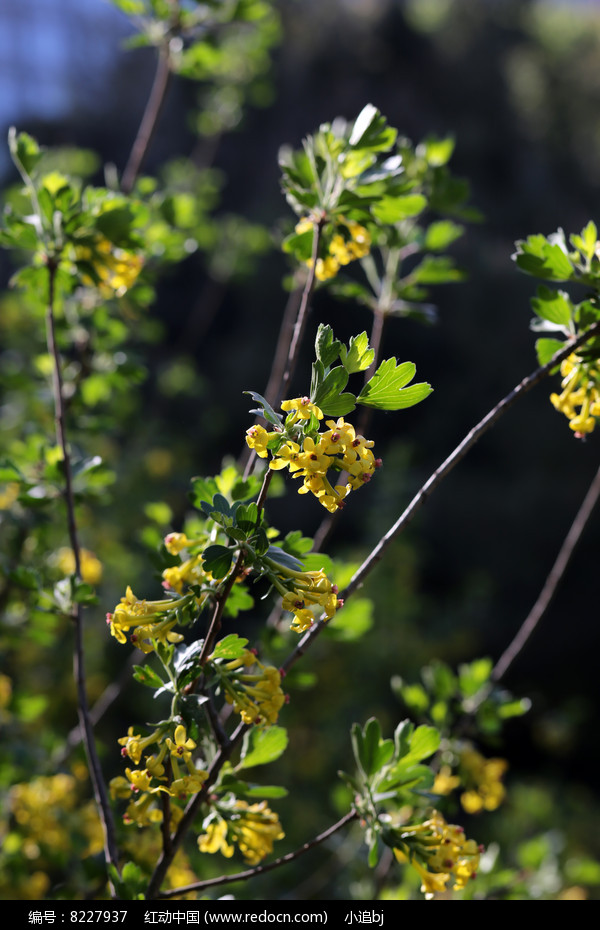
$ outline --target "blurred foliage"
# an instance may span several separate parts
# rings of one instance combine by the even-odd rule
[[[168,55],[170,70],[185,79],[171,86],[198,140],[174,134],[172,159],[138,181],[126,201],[109,171],[102,179],[84,131],[69,127],[69,149],[39,151],[24,137],[20,156],[40,193],[46,247],[60,255],[57,319],[81,539],[87,554],[78,586],[67,556],[61,461],[55,442],[44,319],[48,280],[38,252],[0,301],[0,390],[4,441],[0,469],[2,663],[0,679],[2,898],[76,897],[105,893],[102,858],[76,731],[69,611],[74,599],[86,604],[87,686],[92,704],[116,683],[121,693],[96,727],[107,777],[122,776],[117,737],[148,720],[147,689],[130,683],[116,643],[107,636],[104,615],[128,586],[151,592],[179,559],[168,555],[162,539],[173,525],[193,539],[204,517],[188,509],[189,477],[220,471],[223,456],[237,453],[248,420],[241,390],[262,385],[279,323],[284,259],[263,261],[274,239],[299,261],[309,261],[312,232],[281,220],[275,172],[277,146],[340,112],[350,116],[371,98],[408,137],[384,139],[404,161],[404,175],[390,165],[378,211],[350,197],[338,205],[307,202],[304,157],[282,153],[288,198],[300,219],[325,206],[332,218],[323,243],[353,238],[346,219],[369,228],[373,247],[320,288],[314,307],[347,343],[386,297],[391,320],[383,351],[413,357],[436,388],[434,414],[407,413],[401,437],[384,414],[373,420],[373,434],[386,465],[333,540],[333,577],[340,588],[417,486],[480,415],[535,364],[524,325],[531,288],[509,266],[515,239],[519,267],[551,282],[571,281],[574,294],[542,285],[532,301],[538,329],[556,331],[537,340],[539,362],[547,361],[563,336],[590,322],[589,289],[597,283],[596,226],[584,224],[597,205],[600,18],[594,4],[411,0],[363,4],[177,3],[119,0],[140,30],[132,45]],[[404,718],[440,729],[442,741],[423,788],[432,802],[486,846],[476,879],[457,895],[477,899],[596,898],[600,884],[596,763],[593,627],[593,528],[542,633],[511,674],[510,689],[533,696],[533,715],[507,724],[527,703],[494,689],[475,709],[472,700],[489,679],[490,663],[476,656],[501,652],[537,593],[594,464],[593,440],[577,446],[540,396],[529,400],[466,462],[417,527],[394,545],[366,589],[322,635],[309,663],[296,665],[284,681],[291,703],[283,712],[296,749],[274,761],[268,783],[287,785],[288,795],[273,801],[286,832],[285,851],[300,845],[348,809],[349,794],[336,772],[353,770],[348,730],[356,720],[365,739],[373,714],[381,721],[376,744]],[[231,889],[236,896],[363,899],[420,897],[418,872],[395,863],[390,844],[371,873],[362,829],[356,825],[286,870]],[[3,243],[14,248],[14,269],[23,266],[40,241],[23,219],[32,203],[10,179]],[[290,637],[257,597],[258,609],[239,631],[257,638],[275,666],[286,657]],[[307,548],[288,529],[313,532],[295,495],[272,503],[281,549],[302,560]],[[156,836],[125,828],[130,888],[150,869],[157,853]],[[487,222],[460,240],[469,190],[447,168],[449,157],[470,179]],[[223,870],[194,851],[174,865],[170,887]],[[471,276],[460,292],[439,289],[440,327],[417,329],[413,320],[434,320],[429,287],[462,279],[461,265]],[[482,802],[466,818],[455,786],[446,794],[431,776],[457,778]],[[331,153],[350,142],[351,124],[340,121],[320,129]],[[111,159],[124,163],[126,152],[112,152],[110,119],[102,127]],[[206,500],[203,477],[193,484],[192,504]],[[309,359],[303,358],[297,380],[308,388]],[[209,496],[229,492],[225,470]],[[360,199],[358,176],[349,168],[350,193]],[[501,752],[510,769],[486,767]],[[581,233],[542,235],[562,224]],[[582,419],[585,396],[567,408]],[[226,796],[220,818],[233,821]],[[502,816],[489,806],[502,793]]]

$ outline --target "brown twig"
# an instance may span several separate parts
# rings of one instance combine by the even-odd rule
[[[140,125],[121,180],[121,190],[128,195],[132,190],[146,155],[157,126],[159,117],[165,100],[171,74],[168,45],[164,44],[159,50],[156,71],[152,87]]]
[[[78,699],[79,726],[84,736],[84,743],[95,797],[103,829],[105,861],[118,869],[118,854],[116,846],[114,823],[96,746],[87,699],[84,662],[82,607],[79,603],[73,606],[74,640],[73,669]],[[73,553],[76,579],[81,580],[81,569],[80,550],[73,489],[71,460],[67,440],[60,354],[57,346],[54,310],[57,263],[55,259],[47,257],[48,277],[48,301],[46,313],[46,330],[48,351],[53,361],[52,378],[57,441],[62,453],[65,484],[64,495],[67,513],[67,523],[70,542]]]
[[[322,230],[326,217],[324,216],[314,221],[311,263],[303,291],[293,332],[289,347],[287,359],[281,380],[281,395],[285,394],[294,374],[306,325],[311,296],[313,292],[316,280],[316,267]]]
[[[358,814],[353,810],[347,814],[326,830],[294,851],[267,864],[230,875],[224,875],[160,893],[158,898],[167,898],[195,891],[201,891],[211,887],[249,879],[273,870],[297,859],[302,855],[324,842],[348,824],[357,818]]]
[[[240,550],[233,566],[223,588],[216,597],[214,609],[207,634],[205,638],[199,658],[199,665],[204,666],[212,649],[215,638],[219,631],[222,616],[226,602],[232,589],[243,561],[244,554],[243,550]]]
[[[565,348],[556,353],[548,363],[540,367],[526,377],[473,427],[465,437],[424,484],[395,523],[380,540],[360,566],[345,589],[340,595],[341,599],[345,600],[357,590],[380,560],[389,545],[411,521],[438,485],[465,456],[470,449],[517,399],[535,386],[576,349],[600,333],[600,322],[597,322],[585,333],[574,340],[570,340]],[[282,668],[286,671],[302,656],[325,625],[323,621],[319,621],[307,632],[283,664]]]
[[[600,467],[589,488],[567,535],[564,540],[554,564],[534,605],[514,638],[493,668],[491,677],[495,681],[499,681],[524,647],[551,603],[557,588],[567,568],[576,547],[600,495]]]
[[[313,237],[311,265],[302,292],[294,326],[290,336],[291,320],[296,312],[296,299],[291,295],[286,306],[285,316],[289,319],[282,324],[278,345],[276,351],[278,369],[282,368],[282,360],[285,359],[281,374],[275,378],[272,372],[267,389],[267,398],[271,404],[270,394],[273,398],[273,404],[285,394],[294,373],[305,328],[310,304],[310,299],[314,289],[316,278],[316,266],[322,229],[325,221],[324,217],[320,220],[315,220]],[[253,451],[247,460],[244,472],[245,478],[252,473],[256,460],[256,455]]]
[[[210,766],[207,778],[200,792],[190,800],[175,833],[171,838],[170,851],[163,850],[157,862],[146,892],[146,899],[153,899],[158,893],[167,871],[176,853],[192,825],[200,808],[206,801],[210,789],[216,780],[223,766],[231,755],[236,745],[250,726],[240,723],[232,735],[228,743],[220,748]]]

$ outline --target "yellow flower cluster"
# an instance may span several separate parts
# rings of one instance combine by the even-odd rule
[[[102,562],[97,558],[93,552],[82,548],[80,551],[81,579],[85,582],[92,585],[97,585],[101,581],[103,572]],[[73,550],[69,547],[61,547],[56,554],[56,564],[58,569],[65,575],[72,575],[75,571],[75,561]]]
[[[177,600],[169,599],[154,601],[139,600],[128,585],[126,594],[115,608],[113,613],[107,613],[106,618],[111,634],[122,644],[127,642],[126,632],[134,627],[135,631],[129,639],[143,652],[147,654],[153,651],[157,642],[165,645],[182,642],[183,638],[181,634],[173,632],[177,619],[173,612],[176,608],[188,603],[188,599],[184,597]]]
[[[254,866],[272,852],[274,842],[284,837],[278,815],[268,808],[266,801],[250,805],[242,800],[237,800],[231,810],[213,813],[206,827],[206,833],[197,838],[200,852],[213,853],[221,852],[227,859],[234,854],[234,842],[237,846],[248,864]]]
[[[127,736],[119,739],[122,755],[129,757],[137,767],[141,763],[143,753],[151,746],[155,748],[157,754],[145,755],[145,768],[125,768],[126,777],[118,776],[110,781],[110,790],[113,798],[129,799],[132,795],[136,798],[131,801],[124,816],[124,823],[136,823],[140,826],[147,826],[162,821],[162,810],[154,804],[157,794],[164,792],[173,798],[183,800],[201,790],[202,786],[208,775],[205,770],[197,769],[192,760],[192,753],[197,744],[187,735],[185,728],[181,723],[174,728],[173,737],[166,735],[164,730],[156,730],[144,739],[130,727]],[[168,754],[170,777],[166,775],[165,760]]]
[[[46,849],[54,854],[58,851],[69,851],[72,840],[72,825],[68,821],[68,816],[71,811],[87,839],[87,847],[84,856],[93,855],[102,850],[103,842],[101,826],[95,810],[94,802],[87,802],[83,805],[79,804],[76,787],[76,780],[72,775],[60,773],[52,776],[40,776],[28,782],[15,785],[10,789],[10,803],[11,811],[22,832],[25,856],[30,860],[35,860],[42,856],[42,850]]]
[[[375,458],[372,449],[374,443],[357,434],[352,425],[340,417],[337,421],[327,420],[328,431],[317,434],[316,441],[309,436],[298,436],[298,442],[288,438],[279,448],[269,463],[269,467],[274,470],[288,468],[294,478],[303,478],[303,486],[298,490],[300,494],[312,493],[330,513],[345,505],[344,500],[351,490],[357,490],[370,480],[376,468],[381,465],[381,460]],[[307,419],[313,414],[319,420],[323,419],[323,412],[306,397],[283,402],[281,406],[282,410],[292,412],[292,421],[286,423],[286,429],[293,428],[295,420]],[[269,432],[260,426],[253,426],[247,432],[246,442],[262,459],[268,456],[268,444],[280,435],[277,431]],[[330,469],[347,472],[348,477],[346,483],[332,486],[327,476]]]
[[[461,804],[467,813],[477,813],[482,810],[491,811],[496,810],[505,798],[506,791],[501,779],[509,766],[504,758],[493,758],[487,759],[473,748],[467,748],[460,753],[460,767],[462,779],[466,789],[461,796]]]
[[[188,550],[193,547],[204,546],[207,542],[206,538],[190,539],[183,533],[169,533],[164,540],[165,547],[171,555],[180,555],[182,559],[180,564],[166,568],[162,574],[164,587],[183,595],[184,586],[196,585],[194,586],[210,585],[214,580],[212,575],[204,570],[201,554],[189,554]],[[200,608],[205,601],[209,592],[207,591],[196,598],[196,602]]]
[[[370,252],[371,238],[368,229],[356,222],[339,216],[336,220],[336,231],[329,242],[327,255],[323,258],[317,258],[315,273],[318,280],[324,281],[333,278],[338,274],[340,267],[365,256]],[[306,217],[301,219],[295,228],[296,233],[300,235],[314,229],[314,223],[310,218]],[[312,258],[305,263],[312,268]]]
[[[214,667],[219,675],[226,702],[233,705],[234,711],[240,714],[244,724],[271,725],[276,723],[279,711],[286,701],[286,697],[281,688],[282,673],[273,666],[264,666],[256,657],[254,651],[245,649],[242,656],[225,663],[215,663]],[[256,665],[258,671],[251,673],[247,670]]]
[[[107,238],[100,238],[92,247],[86,246],[76,246],[75,251],[75,258],[79,261],[89,261],[101,283],[97,285],[90,276],[82,275],[82,282],[88,286],[97,286],[101,295],[107,298],[114,296],[121,297],[135,283],[141,271],[143,264],[143,257],[131,251],[116,247]]]
[[[331,619],[337,610],[343,606],[343,601],[338,598],[338,588],[330,582],[323,570],[308,572],[294,572],[291,576],[293,590],[287,592],[283,597],[282,608],[295,614],[291,627],[294,632],[302,633],[309,629],[317,619],[315,611],[319,614],[324,612],[326,620]]]
[[[552,393],[549,399],[555,408],[569,419],[569,425],[578,438],[582,438],[587,434],[592,432],[595,426],[596,418],[600,416],[600,369],[594,364],[585,362],[574,353],[562,362],[560,370],[563,377],[560,385],[563,389],[561,394]]]
[[[448,883],[453,880],[453,890],[463,889],[469,880],[476,877],[481,850],[474,840],[467,840],[462,827],[447,823],[440,812],[433,810],[427,820],[423,823],[402,828],[403,849],[394,849],[395,857],[402,862],[409,860],[422,879],[421,890],[427,899],[431,899],[436,893],[444,892]],[[409,858],[405,849],[412,851]]]

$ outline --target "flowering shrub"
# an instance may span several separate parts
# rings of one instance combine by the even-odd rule
[[[368,630],[352,614],[355,593],[424,500],[494,420],[523,392],[560,367],[562,393],[550,397],[579,439],[592,432],[599,412],[600,248],[592,222],[578,235],[533,236],[517,244],[516,263],[524,271],[547,280],[583,283],[594,295],[575,305],[567,293],[541,286],[532,302],[539,329],[562,335],[537,340],[539,367],[477,425],[427,482],[362,563],[349,571],[296,528],[283,535],[271,521],[273,491],[297,490],[319,528],[319,543],[355,503],[354,491],[374,485],[383,462],[368,435],[376,411],[401,414],[430,397],[430,383],[414,382],[416,364],[381,355],[380,329],[389,318],[422,311],[431,285],[463,278],[445,251],[464,229],[454,221],[475,219],[466,188],[449,171],[452,141],[429,139],[414,147],[370,104],[354,120],[326,123],[298,149],[284,148],[280,156],[283,192],[293,214],[281,247],[294,267],[296,318],[291,332],[281,331],[282,370],[275,367],[265,396],[242,384],[254,402],[243,455],[214,476],[191,478],[190,513],[148,501],[146,514],[158,524],[149,545],[159,596],[138,597],[148,583],[128,562],[126,546],[108,534],[105,551],[117,545],[128,577],[106,617],[106,643],[134,648],[133,679],[153,694],[138,723],[133,709],[116,741],[98,751],[85,668],[83,619],[101,600],[95,590],[107,576],[101,560],[102,534],[85,549],[80,540],[94,537],[94,515],[116,477],[99,456],[83,454],[87,436],[101,437],[107,422],[125,423],[127,399],[141,375],[123,349],[130,319],[151,302],[160,266],[183,259],[191,239],[218,241],[193,195],[163,191],[131,161],[116,192],[44,167],[46,154],[32,137],[12,130],[9,145],[22,185],[5,210],[0,242],[28,260],[13,278],[38,327],[44,315],[48,340],[38,362],[38,375],[52,384],[53,412],[47,413],[47,387],[31,405],[42,408],[45,434],[11,438],[0,472],[0,505],[10,528],[10,552],[3,573],[9,630],[30,614],[39,649],[73,629],[79,730],[51,760],[57,771],[25,778],[36,757],[30,748],[8,796],[1,865],[21,897],[52,895],[78,853],[80,861],[102,853],[91,895],[119,898],[199,895],[236,875],[235,870],[215,879],[211,856],[242,857],[248,880],[287,838],[276,807],[287,788],[254,782],[254,770],[277,761],[288,747],[300,757],[303,744],[287,731],[287,701],[298,697],[299,679],[290,676],[322,633],[355,639]],[[472,895],[485,850],[458,825],[446,821],[455,790],[466,814],[496,811],[505,798],[506,759],[485,757],[476,747],[529,707],[498,686],[511,655],[495,665],[483,658],[453,669],[437,662],[423,670],[423,686],[396,677],[391,684],[409,714],[386,739],[376,717],[351,729],[352,772],[340,772],[339,820],[269,865],[279,869],[343,829],[360,835],[364,868],[401,863],[428,898],[454,891]],[[177,5],[124,1],[118,5],[143,18],[144,41],[159,45],[159,68],[205,80],[228,71],[245,41],[249,52],[273,42],[274,4],[261,3]],[[315,328],[313,370],[298,375],[300,395],[293,398],[292,384],[314,291],[321,286],[363,308],[374,324],[343,343],[326,323]],[[66,763],[81,739],[86,746],[95,803],[78,799]],[[12,678],[0,676],[0,714],[11,724]],[[171,450],[155,449],[149,463],[161,479],[172,465]],[[221,109],[215,104],[203,114],[202,126],[214,126]],[[72,894],[88,894],[85,871],[80,872]],[[61,515],[59,542],[48,527]],[[245,78],[228,88],[240,100]],[[252,54],[247,80],[261,70]],[[107,782],[104,767],[121,772]]]

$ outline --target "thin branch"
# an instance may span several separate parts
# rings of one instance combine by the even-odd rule
[[[118,854],[116,844],[114,823],[96,746],[87,699],[84,662],[82,605],[76,603],[73,610],[74,632],[74,644],[73,667],[78,699],[79,726],[84,736],[84,743],[95,797],[103,829],[105,861],[118,869]],[[64,495],[67,512],[67,522],[69,537],[74,559],[76,579],[81,580],[80,551],[73,490],[71,461],[66,432],[60,353],[57,346],[54,314],[56,261],[48,256],[48,301],[46,315],[47,350],[53,361],[52,378],[57,441],[62,453],[65,484]]]
[[[568,342],[565,348],[556,353],[548,363],[540,367],[526,377],[473,427],[466,436],[425,483],[396,522],[381,539],[357,571],[341,596],[345,599],[358,588],[376,564],[380,561],[386,548],[413,518],[439,484],[465,456],[469,450],[519,398],[534,387],[576,349],[600,333],[600,321],[578,338]]]
[[[160,893],[159,898],[168,898],[194,891],[201,891],[211,887],[246,880],[273,870],[297,859],[305,853],[321,844],[358,817],[357,812],[353,810],[347,814],[326,830],[296,850],[267,864],[230,875],[224,875]]]
[[[298,315],[304,287],[300,286],[295,288],[290,293],[286,304],[273,360],[273,364],[265,392],[265,398],[273,407],[281,398],[282,386],[284,375],[294,331],[295,325]]]
[[[310,299],[316,282],[316,267],[322,230],[325,220],[325,216],[314,222],[311,264],[302,295],[297,317],[289,347],[287,359],[281,381],[281,395],[285,394],[294,374],[307,320]]]
[[[465,456],[470,449],[517,399],[535,386],[576,349],[600,333],[600,322],[597,322],[585,333],[575,340],[569,341],[565,348],[556,353],[546,365],[540,367],[526,377],[473,427],[461,442],[424,484],[398,519],[377,544],[364,561],[340,596],[344,600],[351,596],[363,583],[366,578],[381,559],[388,546],[412,520],[429,496],[441,482]],[[323,621],[318,621],[304,636],[283,664],[282,667],[286,672],[306,651],[325,625]]]
[[[268,382],[264,394],[265,398],[271,406],[276,407],[281,399],[281,386],[292,338],[302,296],[303,289],[301,285],[290,292],[286,304],[276,346]],[[238,460],[238,468],[247,475],[254,466],[255,460],[255,453],[245,444]],[[259,423],[261,418],[257,417],[254,423]]]
[[[290,337],[289,329],[296,305],[296,298],[291,295],[286,306],[285,316],[289,318],[288,324],[285,320],[281,330],[276,354],[280,356],[276,365],[281,369],[282,359],[286,358],[281,375],[277,374],[277,380],[272,373],[269,381],[266,398],[270,403],[269,394],[273,395],[274,403],[285,394],[294,373],[306,325],[311,296],[316,282],[316,267],[322,228],[325,221],[324,217],[314,223],[311,265],[305,282],[297,312],[296,320]],[[252,473],[256,460],[256,455],[253,451],[246,463],[244,474],[245,479]]]
[[[155,132],[160,114],[165,100],[171,74],[169,53],[167,45],[163,45],[159,51],[157,65],[153,84],[139,128],[126,166],[124,170],[121,182],[121,190],[128,195],[133,188]]]
[[[216,601],[213,613],[207,634],[205,638],[199,658],[199,665],[204,666],[212,649],[215,638],[220,629],[221,619],[226,602],[232,589],[243,561],[244,554],[243,550],[240,550],[233,566],[222,590],[216,597]]]
[[[491,676],[494,681],[500,680],[526,644],[549,606],[570,561],[576,547],[600,495],[600,467],[590,486],[560,550],[553,566],[535,603],[515,637],[495,665]]]
[[[221,747],[210,765],[207,778],[200,792],[190,800],[175,832],[171,839],[171,844],[169,852],[163,851],[158,860],[148,886],[146,894],[146,899],[152,899],[158,894],[167,871],[176,853],[192,825],[200,808],[206,801],[211,787],[217,779],[222,767],[230,757],[235,747],[246,731],[250,729],[250,725],[240,723],[230,738],[229,743]]]

